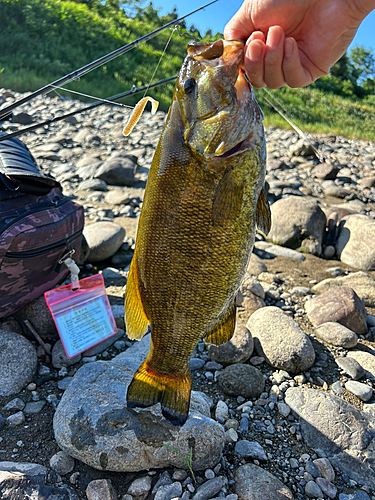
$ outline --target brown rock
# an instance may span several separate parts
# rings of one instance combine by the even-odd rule
[[[336,322],[341,324],[358,334],[363,334],[367,333],[367,327],[366,320],[367,316],[364,304],[352,288],[346,287],[337,287],[307,301],[305,305],[305,309],[308,317],[312,324],[316,327],[324,323],[331,322]]]
[[[375,280],[370,277],[370,275],[362,271],[351,273],[346,276],[341,276],[334,278],[329,278],[322,281],[312,287],[313,294],[320,294],[337,287],[344,286],[352,288],[364,303],[367,307],[375,307]]]

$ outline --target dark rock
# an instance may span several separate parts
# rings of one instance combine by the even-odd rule
[[[253,351],[253,340],[250,332],[246,327],[237,325],[233,336],[231,340],[224,344],[217,346],[210,344],[207,346],[208,355],[212,360],[225,366],[230,364],[239,363],[243,363],[249,359]]]
[[[218,376],[218,382],[220,387],[226,394],[234,396],[242,396],[247,399],[260,396],[264,389],[265,382],[261,371],[252,366],[243,364],[236,364],[226,367]]]

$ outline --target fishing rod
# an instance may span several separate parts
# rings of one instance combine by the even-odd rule
[[[141,43],[147,41],[157,35],[157,34],[171,26],[179,23],[187,17],[217,2],[219,0],[214,0],[201,7],[175,20],[171,21],[159,28],[145,35],[130,43],[125,45],[90,63],[68,74],[52,83],[45,86],[37,90],[25,97],[0,110],[0,120],[7,115],[14,109],[30,101],[36,97],[49,92],[57,86],[60,86],[73,80],[77,80],[84,74],[90,71],[124,53],[130,50]]]
[[[109,97],[105,100],[96,102],[89,105],[85,107],[68,113],[60,116],[49,119],[41,123],[36,124],[11,133],[4,136],[0,137],[0,142],[23,134],[65,119],[73,116],[80,113],[91,110],[97,107],[107,103],[109,101],[113,102],[125,97],[142,92],[142,91],[147,90],[172,81],[176,79],[178,75],[174,75],[176,76],[169,77],[149,85],[149,84],[141,87],[132,89],[128,91]]]

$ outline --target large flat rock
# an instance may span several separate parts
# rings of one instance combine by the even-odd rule
[[[291,408],[295,416],[297,416],[301,426],[301,434],[306,444],[314,449],[322,449],[327,455],[332,465],[346,474],[353,479],[361,484],[365,484],[371,488],[375,489],[375,417],[358,409],[343,399],[326,392],[298,387],[293,387],[286,390],[285,401]]]
[[[149,336],[146,336],[143,340],[109,362],[99,361],[85,365],[79,369],[62,398],[54,416],[54,430],[56,440],[61,449],[71,456],[97,469],[121,472],[138,471],[173,466],[179,468],[187,468],[185,458],[189,456],[192,449],[192,468],[198,470],[213,467],[219,462],[224,444],[224,427],[210,418],[210,408],[209,399],[202,393],[192,392],[189,417],[182,427],[174,426],[162,416],[160,404],[147,409],[132,410],[126,409],[126,392],[135,371],[148,352]]]

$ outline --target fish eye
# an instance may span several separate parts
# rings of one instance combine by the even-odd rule
[[[184,84],[184,90],[186,94],[190,94],[194,89],[196,82],[194,78],[190,78],[186,80]]]

